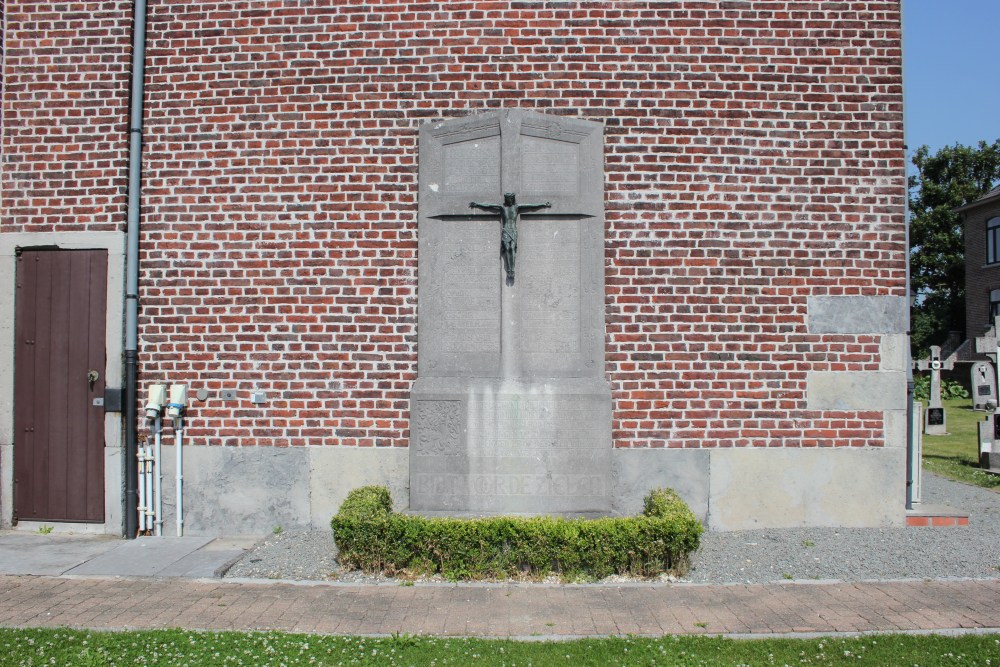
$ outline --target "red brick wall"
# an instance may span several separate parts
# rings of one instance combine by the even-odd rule
[[[5,19],[2,114],[2,135],[0,141],[0,231],[111,231],[124,228],[126,178],[128,81],[130,66],[131,2],[44,2],[37,0],[4,0]]]
[[[882,414],[806,411],[805,383],[807,371],[879,369],[879,339],[873,336],[811,335],[805,330],[806,298],[813,295],[905,295],[904,185],[899,2],[632,2],[466,0],[454,2],[256,0],[217,2],[150,0],[140,332],[142,381],[186,381],[196,388],[240,390],[240,402],[193,403],[189,432],[193,444],[406,446],[409,388],[416,375],[416,132],[420,122],[509,106],[603,121],[606,135],[607,281],[607,371],[614,394],[616,447],[882,445]],[[130,10],[124,3],[93,3],[113,15],[115,48],[98,40],[89,47],[112,49],[107,95],[125,108],[120,35]],[[122,110],[113,109],[104,125],[89,116],[87,130],[116,157],[110,174],[123,170]],[[18,198],[21,214],[4,213],[4,224],[65,225],[61,216],[35,214],[28,195]],[[269,403],[258,408],[247,401],[251,390],[266,391]]]

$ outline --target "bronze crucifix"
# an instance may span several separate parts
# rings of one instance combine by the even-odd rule
[[[542,204],[527,204],[517,205],[514,193],[504,193],[504,204],[482,204],[470,201],[470,208],[476,208],[500,215],[502,225],[501,236],[501,251],[506,272],[506,285],[511,286],[514,282],[514,271],[517,246],[517,219],[522,212],[531,211],[551,207],[551,202],[546,202]]]

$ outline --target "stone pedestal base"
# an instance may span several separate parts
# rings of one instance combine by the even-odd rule
[[[524,382],[482,378],[420,378],[411,393],[410,472],[410,509],[419,512],[470,512],[488,514],[548,514],[611,513],[611,395],[607,383],[601,379],[563,378]]]
[[[980,467],[988,471],[1000,471],[1000,441],[995,439],[995,434],[994,421],[1000,417],[995,415],[991,418],[978,423],[979,433],[979,441],[978,450]]]
[[[932,405],[924,411],[924,433],[930,435],[947,435],[946,414],[944,408],[940,405]]]

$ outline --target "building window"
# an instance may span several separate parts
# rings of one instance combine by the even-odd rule
[[[989,311],[990,315],[990,319],[989,323],[991,327],[995,318],[1000,315],[1000,289],[995,289],[990,292],[990,307]]]
[[[986,226],[987,254],[987,263],[991,264],[1000,262],[1000,216],[991,218],[987,221]]]

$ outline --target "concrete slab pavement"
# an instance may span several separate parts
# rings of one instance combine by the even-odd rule
[[[73,568],[113,549],[121,544],[122,540],[107,536],[21,533],[17,531],[2,531],[0,535],[0,573],[14,575],[60,575]]]
[[[185,577],[194,578],[220,576],[226,568],[252,546],[254,539],[216,539],[200,537],[142,537],[135,540],[127,540],[101,535],[79,534],[51,534],[45,535],[16,531],[0,531],[0,574],[17,575],[77,575],[155,577]]]

